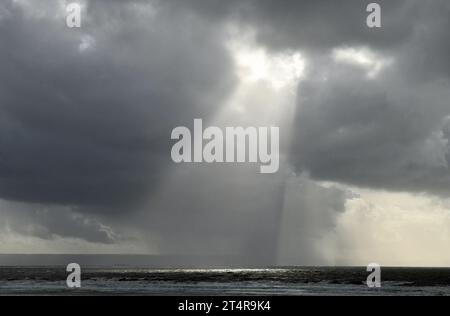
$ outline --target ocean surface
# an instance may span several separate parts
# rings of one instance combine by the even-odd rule
[[[163,269],[131,267],[94,267],[82,268],[80,289],[68,289],[66,285],[67,273],[64,266],[1,266],[0,271],[0,295],[182,295],[228,295],[232,296],[247,295],[400,295],[450,295],[450,268],[382,268],[381,277],[381,288],[368,288],[365,283],[368,273],[365,267],[296,267],[257,269]]]

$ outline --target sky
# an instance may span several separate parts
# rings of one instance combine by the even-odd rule
[[[66,5],[72,1],[52,0],[3,0],[0,9],[0,253],[172,254],[191,256],[234,256],[244,265],[359,265],[450,266],[450,171],[450,37],[450,3],[445,0],[423,1],[417,0],[381,1],[381,28],[369,28],[366,24],[368,1],[296,0],[169,0],[131,1],[82,0],[81,28],[66,27]],[[171,159],[171,131],[178,126],[192,127],[194,118],[202,118],[205,126],[277,126],[280,130],[280,168],[276,174],[261,174],[255,164],[175,164]]]

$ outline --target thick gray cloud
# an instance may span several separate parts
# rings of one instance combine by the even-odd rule
[[[364,71],[339,66],[331,62],[317,72],[328,75],[327,81],[312,79],[305,81],[299,89],[299,107],[297,115],[297,127],[295,144],[292,158],[298,168],[308,170],[312,176],[322,179],[339,181],[372,187],[379,187],[400,190],[417,190],[440,194],[447,193],[450,188],[448,168],[448,117],[450,113],[449,98],[449,83],[445,81],[436,81],[432,84],[426,83],[413,85],[404,81],[401,72],[394,66],[375,79],[368,79]]]
[[[220,41],[220,33],[199,21],[181,13],[147,5],[136,7],[131,2],[88,2],[83,28],[79,30],[66,28],[64,17],[33,15],[40,8],[7,1],[1,4],[0,36],[3,42],[0,48],[0,79],[1,83],[0,102],[1,122],[0,129],[0,194],[3,198],[44,203],[109,205],[108,209],[138,201],[158,184],[160,177],[170,160],[170,132],[172,128],[196,117],[209,117],[233,85],[230,61]],[[48,12],[58,12],[58,1],[48,1]]]
[[[448,129],[450,110],[450,69],[447,59],[450,42],[444,30],[449,28],[448,14],[450,7],[447,2],[435,2],[431,9],[419,3],[410,4],[418,14],[404,17],[405,24],[414,21],[407,41],[394,42],[387,50],[369,38],[361,44],[375,54],[377,58],[390,58],[392,62],[376,76],[369,78],[366,69],[334,59],[331,54],[311,59],[310,76],[299,86],[296,137],[292,159],[300,170],[308,170],[314,178],[338,181],[372,187],[411,191],[421,191],[447,196],[450,189],[449,174],[449,138]],[[349,47],[345,42],[339,48]]]
[[[187,9],[213,20],[222,19],[231,19],[243,26],[248,25],[255,27],[259,41],[273,49],[299,49],[315,52],[344,44],[349,45],[371,44],[379,47],[388,48],[399,45],[408,40],[411,35],[415,25],[417,16],[423,7],[416,7],[417,1],[377,1],[382,7],[382,18],[383,28],[374,31],[366,26],[366,6],[374,1],[366,0],[347,0],[331,1],[327,0],[309,1],[301,1],[284,0],[280,1],[268,0],[234,0],[230,1],[188,0],[180,4],[177,0],[169,1],[174,7],[183,6]]]

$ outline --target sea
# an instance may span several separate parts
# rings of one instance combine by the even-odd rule
[[[450,296],[450,268],[385,267],[381,267],[381,288],[368,288],[366,281],[369,274],[364,267],[307,267],[217,268],[179,268],[170,263],[174,258],[154,260],[147,257],[126,257],[126,260],[105,256],[100,257],[40,256],[22,256],[0,255],[0,295],[103,295],[194,296],[304,296],[312,295],[331,296]],[[68,288],[66,280],[70,273],[66,271],[66,264],[76,260],[81,262],[81,287],[74,289]]]

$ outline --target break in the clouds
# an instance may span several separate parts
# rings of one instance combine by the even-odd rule
[[[389,262],[388,254],[408,243],[401,238],[383,253],[366,211],[380,216],[377,220],[387,236],[414,236],[420,217],[427,226],[449,213],[446,200],[450,189],[449,157],[450,119],[450,42],[448,38],[450,7],[449,1],[380,1],[383,27],[374,29],[366,27],[367,1],[184,0],[180,1],[82,1],[82,28],[65,27],[65,1],[3,1],[0,5],[0,199],[12,201],[3,203],[0,236],[5,242],[0,252],[15,252],[9,242],[22,240],[20,249],[31,252],[35,243],[43,251],[53,244],[58,249],[101,251],[192,254],[237,255],[243,263],[336,264],[366,263],[373,249],[380,261]],[[191,126],[195,117],[215,126],[280,126],[280,171],[273,176],[259,175],[252,166],[174,165],[170,158],[170,131],[177,126]],[[434,243],[431,264],[448,264],[448,258],[439,258],[439,246],[447,242],[434,229],[428,242]],[[400,264],[427,264],[411,251]],[[395,213],[405,217],[398,232],[389,225]],[[424,207],[410,207],[405,196]],[[420,200],[413,200],[418,191],[424,194]]]

